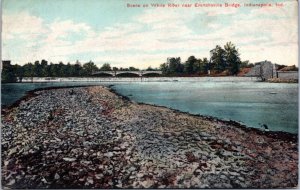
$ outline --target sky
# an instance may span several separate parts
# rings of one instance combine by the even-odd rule
[[[132,66],[143,69],[149,66],[156,67],[165,62],[168,57],[181,57],[182,62],[192,55],[197,58],[210,57],[209,51],[217,45],[223,46],[230,41],[238,48],[242,61],[248,60],[253,63],[266,60],[279,64],[290,65],[298,65],[298,18],[297,0],[238,0],[234,2],[242,4],[241,8],[229,7],[194,7],[195,3],[218,3],[222,4],[234,1],[215,0],[101,0],[2,0],[2,60],[11,60],[13,64],[18,64],[22,65],[37,60],[45,59],[49,62],[57,63],[61,61],[65,63],[75,63],[77,59],[82,63],[92,61],[99,66],[105,63],[109,63],[113,66],[120,67],[127,67]],[[271,3],[273,7],[243,7],[244,3]],[[165,4],[172,3],[181,5],[177,8],[161,7],[152,7],[151,3]],[[148,5],[148,7],[129,8],[126,4],[133,4]],[[284,2],[282,7],[275,6],[275,2]],[[193,4],[190,8],[181,7],[182,4]]]

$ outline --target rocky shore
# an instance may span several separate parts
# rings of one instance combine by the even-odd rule
[[[13,107],[2,110],[2,186],[6,188],[292,188],[298,186],[298,144],[296,135],[277,132],[265,132],[240,126],[234,122],[226,122],[215,119],[192,115],[161,107],[135,103],[114,93],[107,88],[98,86],[92,87],[60,88],[56,89],[36,91]]]
[[[267,80],[267,82],[274,83],[298,83],[298,79],[287,79],[275,78],[271,78]]]

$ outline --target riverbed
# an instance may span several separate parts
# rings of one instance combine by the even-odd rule
[[[193,115],[162,107],[136,103],[116,94],[106,87],[95,87],[61,88],[54,88],[32,92],[15,107],[5,109],[2,114],[2,131],[1,135],[2,159],[2,184],[3,188],[20,189],[78,189],[93,188],[97,189],[122,188],[130,189],[135,188],[238,188],[296,188],[298,180],[298,150],[297,135],[280,132],[269,132],[248,128],[233,122],[227,122],[211,118]]]

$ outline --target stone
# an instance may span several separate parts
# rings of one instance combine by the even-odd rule
[[[120,183],[116,185],[116,187],[121,188],[123,187],[122,183]]]
[[[49,183],[47,181],[43,176],[41,180],[43,183]]]
[[[148,180],[150,179],[143,181],[142,180],[141,185],[145,188],[149,188],[153,186],[154,185],[154,181],[152,180]]]
[[[104,175],[102,174],[95,174],[95,178],[98,179],[100,179],[104,177]]]
[[[57,179],[61,179],[60,178],[59,174],[56,173],[54,177],[54,179],[59,180]]]
[[[222,185],[225,187],[223,188],[230,189],[234,187],[230,184],[226,183]]]
[[[226,180],[228,178],[224,175],[221,175],[220,178]]]
[[[91,178],[87,178],[87,182],[90,184],[94,184],[94,180]]]
[[[83,160],[79,162],[83,164],[85,165],[88,165],[92,163],[91,161],[90,161]]]
[[[136,170],[136,168],[132,166],[133,167],[131,167],[127,170],[131,172]]]
[[[229,172],[230,175],[234,176],[238,176],[239,174],[236,172]]]
[[[70,162],[76,161],[76,158],[70,158],[66,157],[62,159],[65,161]]]
[[[104,156],[109,157],[109,158],[113,156],[114,154],[112,152],[111,152],[104,153]]]
[[[10,182],[6,184],[9,186],[10,186],[14,185],[16,181],[14,180],[16,179],[13,179],[9,181]]]
[[[10,149],[8,153],[8,156],[10,156],[16,153],[17,153],[17,147]]]

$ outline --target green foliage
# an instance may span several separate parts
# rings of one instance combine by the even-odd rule
[[[155,69],[150,66],[145,70],[148,71],[155,71],[157,69]]]
[[[249,60],[245,60],[247,61],[242,61],[240,65],[240,68],[250,68],[251,66]]]
[[[42,77],[46,77],[48,75],[49,69],[48,70],[49,66],[48,68],[48,62],[46,60],[42,60],[41,63],[41,75]]]
[[[224,49],[218,45],[217,44],[216,48],[215,48],[210,51],[211,57],[210,69],[213,70],[217,71],[218,73],[223,71],[225,70],[227,65],[226,64],[226,53]]]
[[[167,63],[164,63],[160,65],[160,70],[161,70],[163,74],[167,74],[168,72],[168,67]]]
[[[199,72],[199,62],[194,56],[190,56],[186,62],[185,61],[184,68],[184,73],[191,74],[195,74],[198,70]]]
[[[227,42],[224,47],[224,49],[220,46],[218,45],[213,49],[210,51],[211,57],[210,68],[208,69],[216,71],[218,73],[222,72],[223,71],[228,70],[231,75],[234,75],[238,73],[240,68],[241,62],[239,55],[240,57],[240,55],[234,44],[230,43],[232,42]]]
[[[42,71],[41,64],[40,65],[39,61],[35,61],[33,67],[33,73],[34,77],[41,76]]]
[[[112,70],[110,64],[108,63],[104,63],[100,69],[100,71],[111,71]]]
[[[167,59],[167,63],[160,64],[160,69],[163,73],[163,74],[171,76],[184,74],[182,75],[208,74],[208,70],[214,71],[214,73],[220,73],[226,70],[232,75],[234,75],[238,73],[241,66],[240,56],[238,50],[235,45],[230,42],[225,44],[224,48],[218,45],[210,51],[211,56],[209,62],[207,58],[198,59],[194,56],[190,56],[184,63],[185,64],[181,63],[180,57],[176,58],[172,57]],[[250,64],[246,67],[251,67],[252,65]]]
[[[129,67],[129,71],[139,71],[139,69],[134,67]]]
[[[16,82],[17,80],[17,78],[15,74],[15,70],[14,66],[9,63],[11,62],[3,62],[3,66],[2,70],[1,79],[3,83],[9,83]]]
[[[231,42],[225,44],[224,48],[218,45],[210,51],[211,56],[209,62],[207,58],[198,59],[194,56],[190,56],[183,64],[180,57],[174,57],[168,58],[166,63],[161,64],[159,68],[163,73],[164,75],[173,76],[182,76],[208,74],[208,70],[214,71],[218,73],[222,72],[226,70],[232,75],[238,74],[240,68],[255,66],[247,61],[241,62],[238,50]],[[35,60],[34,64],[28,63],[22,66],[7,64],[3,65],[2,81],[9,82],[14,82],[18,79],[21,81],[23,77],[84,77],[91,76],[93,72],[101,70],[102,71],[139,71],[139,69],[134,67],[124,68],[111,67],[109,63],[104,63],[100,69],[91,61],[83,64],[83,65],[77,60],[75,64],[64,64],[61,62],[57,64],[53,63],[48,64],[47,60],[41,60],[41,62]],[[149,67],[148,66],[147,71],[152,71],[157,69]]]
[[[27,63],[27,64],[23,66],[24,72],[24,77],[34,77],[34,67],[32,63]]]
[[[172,76],[180,74],[189,74],[187,75],[194,74],[207,74],[208,67],[209,63],[206,57],[202,59],[204,60],[198,59],[194,56],[190,56],[184,64],[182,62],[181,64],[181,59],[180,57],[176,58],[169,58],[167,59],[167,63],[164,63],[160,65],[160,69],[163,73],[163,74]]]
[[[229,42],[224,46],[225,52],[226,65],[232,75],[236,75],[239,71],[241,62],[238,51],[235,46],[235,45],[230,42]]]
[[[24,75],[24,71],[23,67],[17,64],[12,66],[14,67],[13,68],[15,75],[20,82],[21,82]]]
[[[90,75],[94,72],[98,70],[97,66],[91,61],[89,62],[84,64],[83,67],[84,72],[85,70],[86,75]]]
[[[168,61],[168,69],[167,73],[169,74],[182,73],[184,68],[184,67],[181,62],[181,58],[179,57],[175,58],[169,58]]]
[[[209,62],[207,58],[203,58],[203,60],[200,59],[200,73],[202,73],[207,74],[209,69]]]

